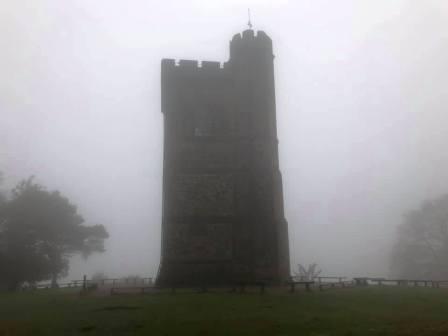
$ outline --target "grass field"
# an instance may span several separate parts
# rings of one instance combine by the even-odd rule
[[[65,290],[45,290],[30,292],[0,294],[0,335],[62,335],[259,335],[307,335],[311,336],[338,335],[383,335],[448,335],[448,289],[382,287],[338,289],[321,292],[288,294],[286,290],[268,291],[264,296],[255,293],[241,294],[215,293],[170,293],[149,294],[142,296],[81,297],[76,293]]]

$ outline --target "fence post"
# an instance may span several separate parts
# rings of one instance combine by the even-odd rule
[[[86,290],[87,286],[87,279],[86,275],[83,275],[83,290]]]

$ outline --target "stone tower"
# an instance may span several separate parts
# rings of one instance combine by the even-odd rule
[[[162,256],[157,282],[161,285],[224,285],[239,281],[256,281],[261,280],[279,283],[290,276],[288,230],[283,207],[282,177],[279,168],[272,40],[262,31],[245,30],[242,34],[236,34],[230,43],[230,57],[227,63],[185,60],[163,59],[161,73],[162,111],[164,115],[164,159],[162,237]]]

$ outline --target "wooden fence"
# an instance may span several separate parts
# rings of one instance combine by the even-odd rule
[[[86,288],[94,286],[99,287],[131,287],[142,286],[151,287],[153,284],[153,278],[149,277],[143,278],[135,277],[137,278],[114,278],[102,279],[94,280],[90,279],[72,280],[68,282],[58,283],[57,286],[59,288]],[[41,283],[33,287],[39,289],[45,289],[52,288],[52,283]]]
[[[348,278],[341,276],[319,276],[310,281],[302,280],[295,277],[278,288],[287,286],[292,294],[295,292],[296,287],[303,287],[304,290],[310,292],[314,290],[325,291],[323,290],[342,288],[349,288],[374,285],[379,286],[398,286],[417,287],[448,288],[448,280],[408,279],[392,279],[369,277],[356,277],[351,280],[345,280]],[[178,290],[182,289],[186,290],[190,289],[202,293],[216,288],[207,286],[189,287],[172,285],[164,288],[154,286],[153,279],[149,277],[145,278],[135,278],[113,278],[94,280],[89,279],[75,280],[58,284],[58,288],[81,288],[85,290],[90,289],[104,288],[112,295],[138,293],[143,294],[148,293],[152,293],[167,289],[174,293]],[[253,282],[239,282],[229,286],[218,287],[221,289],[226,289],[234,293],[242,293],[256,289],[262,294],[273,285],[268,281],[257,281]],[[47,288],[51,288],[51,283],[45,283],[30,288],[42,289]]]

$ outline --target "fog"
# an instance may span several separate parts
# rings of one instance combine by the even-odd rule
[[[105,224],[111,236],[106,243],[107,252],[84,261],[78,257],[73,260],[69,276],[73,279],[99,271],[111,276],[132,275],[156,276],[160,254],[161,195],[163,136],[163,116],[160,111],[160,60],[166,58],[227,61],[230,37],[247,28],[247,8],[251,7],[254,30],[264,30],[274,41],[280,163],[284,181],[285,210],[289,225],[291,264],[317,262],[326,275],[352,275],[388,276],[389,256],[395,230],[404,212],[425,200],[448,192],[448,140],[446,107],[448,103],[448,3],[444,0],[413,0],[215,1],[17,0],[3,1],[0,12],[0,171],[4,171],[7,188],[33,174],[46,188],[59,190],[77,205],[87,222]]]

